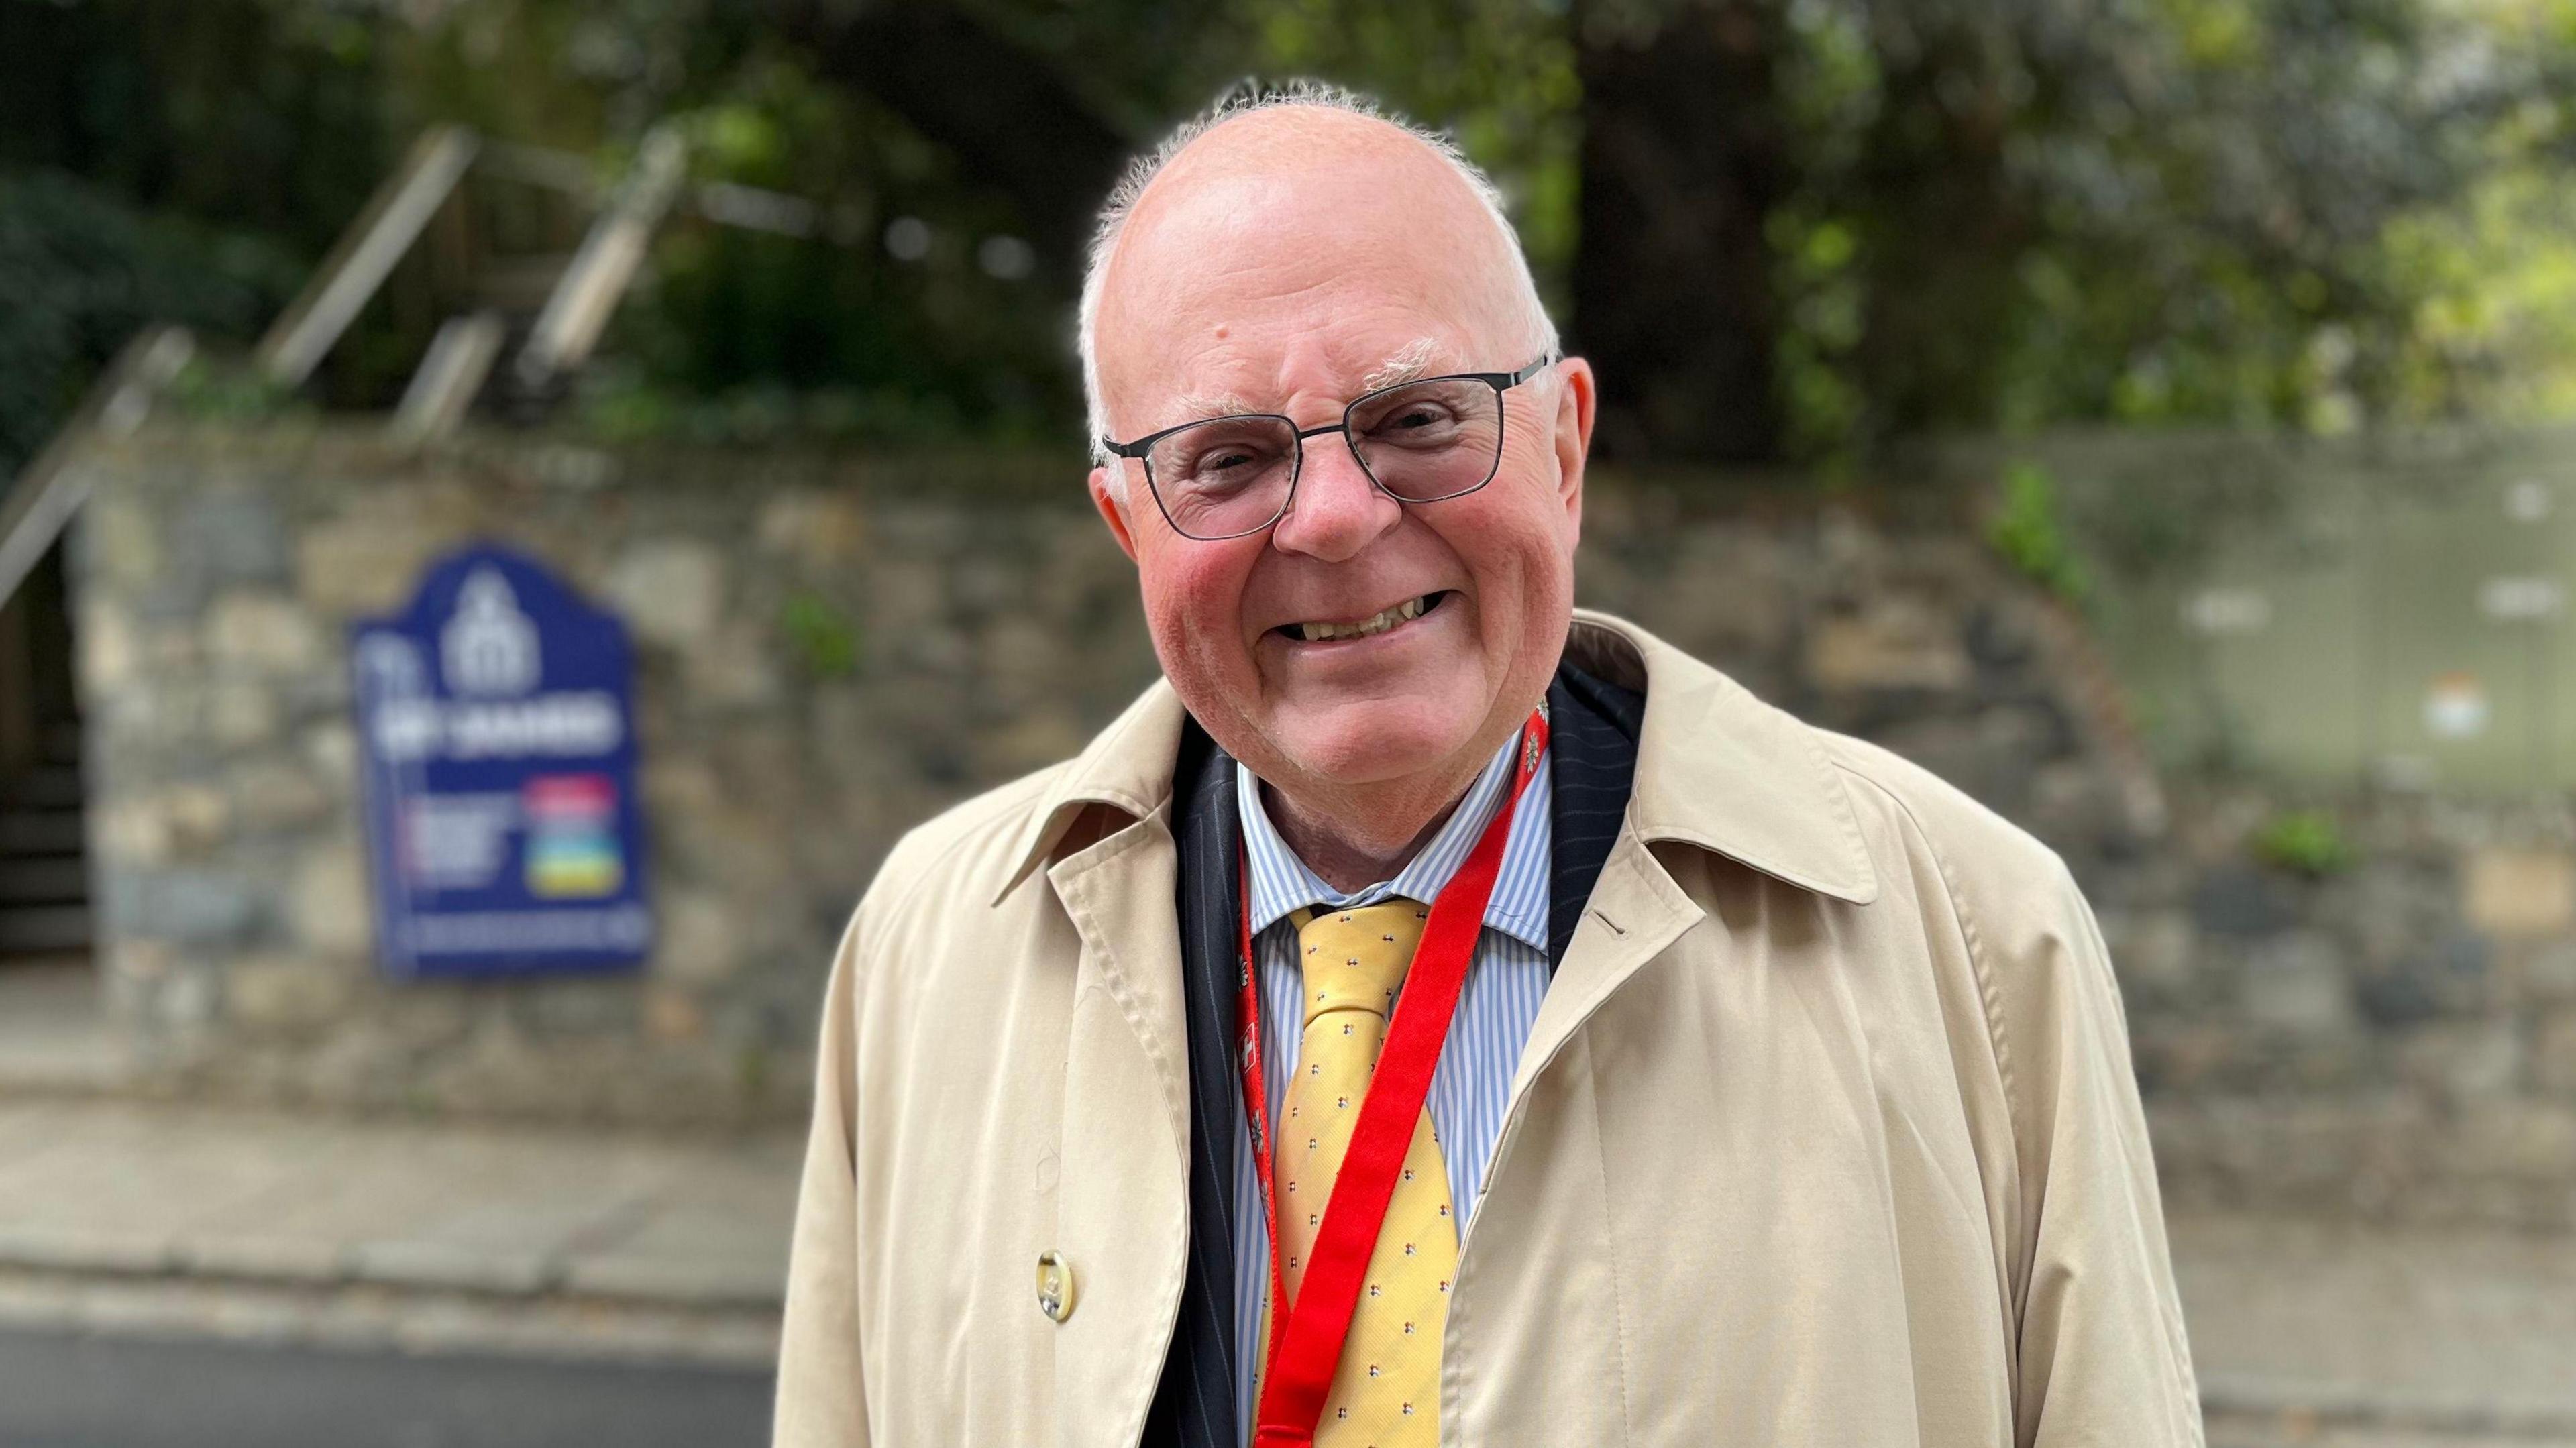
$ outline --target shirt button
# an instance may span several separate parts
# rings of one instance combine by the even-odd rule
[[[1041,1312],[1052,1321],[1061,1323],[1069,1317],[1075,1305],[1076,1294],[1074,1272],[1061,1253],[1051,1250],[1039,1254],[1037,1270],[1037,1298]]]

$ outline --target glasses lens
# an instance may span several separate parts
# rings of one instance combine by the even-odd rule
[[[1428,379],[1364,398],[1353,409],[1349,420],[1352,445],[1369,472],[1387,492],[1407,501],[1430,501],[1474,490],[1490,479],[1498,465],[1502,420],[1500,393],[1489,384],[1476,380]]]
[[[1149,479],[1171,521],[1182,533],[1197,537],[1221,537],[1261,528],[1282,510],[1293,480],[1298,448],[1294,430],[1282,419],[1271,417],[1218,418],[1186,427],[1156,442],[1148,454]]]

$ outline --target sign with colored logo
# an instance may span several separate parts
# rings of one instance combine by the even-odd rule
[[[505,549],[478,545],[432,564],[403,614],[353,629],[353,677],[381,965],[393,975],[501,975],[612,968],[642,961],[651,943],[631,701],[631,650],[622,621],[590,607],[537,562]]]

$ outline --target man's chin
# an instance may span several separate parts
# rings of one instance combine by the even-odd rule
[[[1441,717],[1422,707],[1376,704],[1319,711],[1311,717],[1294,715],[1275,721],[1271,742],[1297,771],[1324,784],[1353,789],[1408,778],[1449,765],[1472,738],[1477,721]]]

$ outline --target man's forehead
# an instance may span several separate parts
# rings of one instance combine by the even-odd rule
[[[1150,243],[1125,260],[1117,290],[1101,312],[1098,342],[1104,385],[1137,413],[1121,421],[1158,426],[1226,412],[1281,412],[1291,393],[1328,388],[1349,395],[1470,364],[1471,339],[1494,325],[1490,293],[1464,264],[1441,265],[1426,253],[1388,254],[1387,244],[1358,245],[1347,235],[1314,235],[1303,249],[1293,244],[1220,255],[1221,247],[1187,248]]]
[[[1277,383],[1251,379],[1259,367],[1211,369],[1247,378],[1239,382],[1196,381],[1159,403],[1149,403],[1154,409],[1154,429],[1206,417],[1280,411],[1286,401]],[[1438,337],[1426,335],[1374,354],[1356,352],[1330,369],[1336,377],[1350,379],[1344,384],[1350,396],[1461,368],[1456,349]]]
[[[1123,402],[1130,431],[1231,411],[1279,411],[1282,373],[1311,376],[1321,360],[1339,389],[1356,392],[1470,364],[1468,342],[1501,322],[1499,300],[1518,286],[1519,261],[1464,174],[1417,137],[1365,117],[1254,113],[1223,124],[1184,147],[1144,191],[1112,246],[1096,319],[1097,359],[1107,396]]]
[[[1518,275],[1516,258],[1498,252],[1490,219],[1470,206],[1446,205],[1413,189],[1370,184],[1364,177],[1310,173],[1214,177],[1204,184],[1176,182],[1172,193],[1154,191],[1120,234],[1104,280],[1102,326],[1150,335],[1231,323],[1259,325],[1267,318],[1333,312],[1410,310],[1448,317],[1490,293],[1497,264],[1507,280]]]

